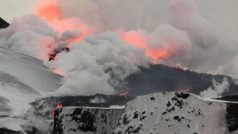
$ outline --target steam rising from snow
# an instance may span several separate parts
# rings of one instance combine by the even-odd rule
[[[224,78],[223,82],[220,83],[214,80],[213,81],[213,87],[210,87],[206,90],[200,93],[201,96],[211,98],[216,98],[221,97],[222,94],[228,91],[229,91],[229,84],[226,78],[225,80]]]

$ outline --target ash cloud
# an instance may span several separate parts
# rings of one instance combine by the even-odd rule
[[[237,54],[238,50],[237,43],[231,40],[228,36],[223,33],[222,29],[215,24],[203,17],[198,10],[199,6],[196,5],[200,2],[193,0],[176,0],[164,1],[152,0],[146,1],[142,0],[138,1],[129,0],[123,0],[119,1],[115,0],[91,0],[87,1],[79,0],[74,0],[71,2],[60,1],[63,13],[65,18],[75,16],[77,16],[92,26],[96,27],[98,33],[109,30],[110,31],[114,31],[120,29],[124,29],[122,33],[125,35],[132,34],[136,35],[141,39],[145,39],[146,44],[152,51],[162,47],[168,47],[172,44],[172,50],[168,50],[169,53],[174,49],[174,53],[170,54],[167,58],[159,58],[155,63],[161,63],[169,65],[180,65],[196,71],[217,74],[223,74],[238,78],[238,72],[236,71],[238,58]],[[154,29],[159,29],[166,25],[172,27],[174,32],[169,32],[169,29],[163,31],[162,35],[168,31],[168,35],[175,38],[176,43],[173,43],[169,40],[162,43],[155,40],[160,38],[163,40],[165,39],[156,33],[159,31]],[[127,42],[133,46],[136,46],[132,42]],[[146,51],[146,48],[141,47]],[[178,34],[173,34],[177,32]]]
[[[218,23],[213,24],[214,20],[210,21],[203,17],[197,9],[205,9],[204,2],[214,6],[224,4],[222,1],[212,1],[208,2],[195,0],[172,0],[168,1],[156,0],[151,0],[147,1],[143,0],[136,1],[130,0],[91,0],[87,1],[81,0],[73,0],[70,2],[66,2],[62,0],[59,0],[63,13],[63,17],[68,17],[77,16],[96,28],[99,32],[103,31],[112,30],[123,28],[126,32],[137,31],[140,29],[145,32],[152,33],[162,25],[169,24],[173,27],[182,32],[186,32],[191,42],[191,47],[187,47],[181,55],[175,55],[167,59],[163,60],[163,63],[168,64],[178,64],[197,71],[216,74],[218,73],[228,75],[235,77],[238,77],[236,61],[237,61],[237,42],[231,40],[228,35],[223,33],[223,29],[217,25]],[[220,10],[227,11],[227,6]],[[218,16],[212,11],[211,16]],[[225,17],[223,21],[227,23]],[[209,15],[206,15],[208,19]]]
[[[9,28],[0,31],[0,43],[2,47],[6,47],[25,54],[32,56],[41,60],[53,71],[59,74],[63,74],[62,85],[56,92],[52,93],[54,95],[71,95],[75,94],[86,95],[92,95],[100,93],[107,94],[115,94],[115,87],[119,85],[117,84],[130,74],[137,71],[139,67],[145,67],[150,63],[150,59],[144,55],[144,51],[141,49],[133,47],[121,40],[116,33],[107,32],[97,35],[88,36],[83,40],[78,43],[70,43],[70,52],[62,52],[57,55],[55,60],[49,62],[49,54],[56,49],[59,49],[65,47],[70,39],[81,35],[81,31],[67,30],[59,33],[52,27],[43,20],[38,17],[33,15],[29,15],[14,20]]]
[[[96,36],[87,37],[87,38],[78,44],[72,44],[71,51],[67,53],[61,53],[57,56],[58,60],[54,61],[51,66],[55,67],[60,68],[65,71],[65,74],[62,87],[59,88],[54,94],[60,95],[65,94],[70,94],[74,93],[77,94],[90,95],[99,93],[108,94],[115,94],[115,87],[120,86],[117,84],[130,74],[137,71],[139,66],[145,67],[149,64],[150,60],[148,57],[144,56],[143,50],[133,47],[129,45],[124,42],[114,33],[110,32],[106,32]]]
[[[35,57],[44,61],[46,61],[48,56],[49,52],[56,47],[55,40],[57,39],[57,35],[49,25],[38,17],[37,17],[33,15],[28,15],[20,18],[17,18],[13,20],[9,28],[1,30],[0,33],[0,46],[5,47],[7,47],[25,54]]]
[[[168,5],[168,1],[158,0],[136,0],[138,1],[132,0],[90,0],[84,1],[86,0],[71,0],[70,2],[62,0],[58,0],[63,13],[63,17],[67,18],[68,17],[72,17],[76,16],[87,22],[89,24],[97,28],[99,32],[116,29],[120,28],[124,28],[130,30],[134,30],[139,28],[147,30],[153,30],[159,26],[159,24],[163,22],[167,22],[167,18],[170,14],[168,12],[164,12],[164,10],[168,10],[166,5]]]
[[[229,39],[224,35],[215,27],[210,22],[200,15],[198,11],[194,2],[187,0],[173,0],[170,4],[170,8],[174,16],[174,22],[177,27],[187,32],[188,35],[193,44],[192,48],[190,50],[185,57],[179,57],[173,61],[177,62],[192,69],[198,70],[202,72],[215,73],[220,73],[229,75],[237,77],[237,72],[234,65],[232,65],[237,56],[237,44]]]

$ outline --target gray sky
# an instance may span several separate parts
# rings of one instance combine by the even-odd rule
[[[234,40],[238,41],[238,14],[237,16],[238,10],[238,0],[196,0],[197,4],[198,2],[198,7],[199,13],[203,16],[213,24],[214,24],[217,29],[233,39]]]
[[[9,21],[14,17],[22,16],[23,15],[31,12],[32,10],[32,6],[36,0],[0,0],[0,16],[6,20]]]

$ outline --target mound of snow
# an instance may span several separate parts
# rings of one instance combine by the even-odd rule
[[[119,121],[118,126],[115,132],[117,134],[123,134],[127,133],[134,134],[147,134],[151,133],[168,134],[224,134],[228,132],[226,124],[226,104],[218,102],[212,102],[206,101],[194,95],[186,94],[180,94],[171,92],[173,93],[157,93],[139,97],[136,99],[131,101],[127,104],[125,112],[122,115]]]
[[[12,116],[21,115],[25,113],[29,107],[29,103],[33,101],[38,97],[48,92],[56,90],[59,86],[60,80],[60,76],[54,74],[47,68],[38,60],[29,56],[4,48],[0,48],[0,65],[1,63],[0,70],[0,101],[1,99],[0,106],[1,110],[0,111],[0,116]]]

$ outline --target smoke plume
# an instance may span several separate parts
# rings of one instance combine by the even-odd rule
[[[206,90],[200,93],[201,96],[211,98],[216,98],[221,97],[222,94],[228,91],[229,91],[229,84],[227,80],[228,79],[224,79],[221,83],[217,82],[218,81],[213,80],[213,87],[210,87]]]
[[[178,64],[197,71],[218,74],[226,74],[234,77],[238,77],[236,70],[237,52],[237,43],[229,40],[231,38],[223,34],[221,28],[217,27],[202,16],[198,10],[197,4],[203,2],[192,0],[172,0],[168,1],[156,0],[151,0],[147,1],[141,0],[137,1],[129,0],[123,0],[119,1],[115,0],[91,0],[87,1],[81,0],[73,0],[70,2],[59,0],[59,6],[61,9],[63,18],[77,16],[95,28],[97,32],[107,31],[108,30],[113,31],[123,29],[124,34],[122,39],[134,46],[138,46],[144,49],[147,56],[150,56],[154,61],[163,59],[162,62],[168,64]],[[170,48],[171,44],[171,40],[163,44],[159,43],[155,44],[151,36],[159,29],[165,25],[169,25],[178,31],[188,35],[188,42],[183,40],[187,40],[185,36],[181,38],[176,36],[174,37],[180,42],[175,45],[172,45],[174,50],[168,50],[164,52],[166,46],[166,49]],[[135,40],[125,38],[131,35]],[[159,54],[155,54],[156,51],[163,51]],[[181,45],[181,40],[185,41]],[[161,38],[160,36],[156,37],[154,38]],[[168,45],[163,45],[167,43]],[[142,46],[142,44],[147,44]],[[185,34],[178,34],[181,35]]]
[[[109,94],[114,94],[114,88],[120,85],[116,85],[130,74],[137,71],[139,66],[145,67],[149,64],[150,60],[148,57],[144,56],[143,50],[133,47],[120,40],[120,39],[115,33],[107,32],[94,37],[88,37],[78,44],[72,44],[71,51],[67,53],[65,52],[60,53],[57,57],[59,59],[52,62],[53,66],[60,68],[65,71],[63,86],[55,93],[62,94],[67,94],[74,93],[88,95],[100,93]]]

